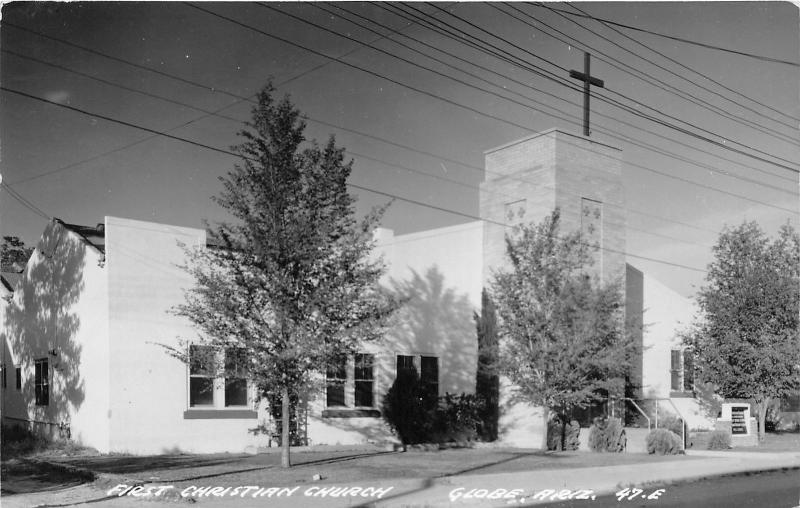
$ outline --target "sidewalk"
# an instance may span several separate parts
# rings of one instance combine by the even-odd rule
[[[199,506],[244,508],[269,506],[277,508],[371,506],[386,508],[417,506],[442,506],[489,507],[512,506],[521,502],[526,504],[556,502],[551,496],[565,489],[571,491],[574,496],[590,497],[612,493],[629,486],[644,488],[654,484],[696,479],[727,474],[800,467],[800,452],[777,453],[689,451],[696,459],[578,469],[544,470],[490,474],[468,474],[449,477],[370,481],[362,483],[337,484],[271,485],[267,480],[260,486],[254,486],[242,496],[232,495],[232,489],[219,498],[208,494],[214,483],[201,483],[183,490],[192,499],[182,499],[178,489],[159,497],[108,497],[107,492],[119,483],[131,482],[120,475],[103,475],[93,484],[83,485],[53,492],[4,497],[2,504],[7,508],[46,506],[110,506],[118,508],[140,507],[179,506],[196,502]]]

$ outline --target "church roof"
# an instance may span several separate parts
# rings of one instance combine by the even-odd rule
[[[87,243],[103,253],[105,252],[105,243],[104,224],[100,223],[93,227],[74,224],[68,224],[56,219],[61,225],[80,236]]]

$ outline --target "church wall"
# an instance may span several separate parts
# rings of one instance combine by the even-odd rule
[[[683,297],[654,278],[645,274],[643,281],[644,294],[643,333],[643,384],[642,395],[646,398],[671,399],[671,404],[665,401],[661,406],[665,412],[675,412],[672,403],[685,419],[690,429],[699,428],[713,428],[713,420],[716,416],[716,401],[713,393],[674,392],[671,389],[671,353],[673,349],[683,349],[682,343],[679,333],[688,327],[695,313],[695,308],[691,300]]]
[[[381,282],[384,287],[405,299],[404,304],[394,317],[385,338],[379,343],[366,346],[364,351],[375,355],[374,409],[380,410],[383,397],[396,378],[397,355],[411,356],[419,373],[422,356],[438,358],[439,394],[474,393],[477,361],[477,337],[472,314],[480,309],[482,282],[482,222],[473,222],[406,235],[394,235],[391,230],[381,229],[376,233],[376,255],[382,256],[388,270]],[[325,412],[325,394],[321,392],[312,398],[308,422],[308,433],[312,444],[349,444],[394,440],[381,416],[358,416],[364,413],[352,407],[351,369],[349,365],[345,397],[348,407],[335,412]]]
[[[67,424],[73,440],[82,445],[93,447],[103,452],[109,450],[108,429],[105,419],[108,411],[109,389],[107,315],[105,303],[107,294],[106,274],[102,265],[103,254],[87,245],[82,238],[54,220],[45,229],[10,301],[5,302],[0,321],[0,339],[3,343],[7,385],[3,392],[3,420],[5,424],[26,426],[48,437],[60,437],[59,424]],[[48,405],[36,405],[35,361],[47,360]],[[16,389],[15,367],[21,367],[21,390]]]
[[[170,356],[160,344],[179,348],[178,338],[189,340],[197,335],[188,321],[169,313],[170,308],[184,302],[183,290],[192,284],[191,276],[179,267],[187,261],[179,241],[189,246],[205,245],[205,232],[201,230],[109,217],[106,221],[106,245],[109,292],[109,313],[111,406],[108,416],[111,432],[111,447],[113,451],[139,453],[243,451],[246,446],[266,442],[266,436],[255,437],[248,431],[264,419],[265,414],[243,416],[242,408],[228,408],[215,399],[215,406],[202,412],[202,408],[189,408],[188,365]]]

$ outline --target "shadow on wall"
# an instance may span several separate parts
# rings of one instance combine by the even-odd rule
[[[410,279],[403,281],[391,280],[391,290],[404,304],[395,315],[384,342],[384,350],[387,354],[432,355],[438,357],[439,379],[439,392],[442,396],[447,392],[458,394],[463,392],[474,393],[477,361],[477,338],[473,314],[475,310],[466,294],[460,293],[453,287],[448,287],[441,272],[433,265],[422,275],[412,270]],[[326,423],[342,430],[359,432],[367,441],[384,441],[389,434],[388,428],[381,418],[327,418]],[[375,396],[375,407],[380,409],[383,398],[395,379],[395,358],[390,362],[378,366],[377,378],[384,380]],[[376,426],[376,420],[380,420],[381,424]]]
[[[21,392],[16,400],[8,400],[4,411],[12,424],[17,423],[16,418],[51,424],[39,429],[58,436],[58,425],[69,421],[70,409],[77,410],[84,401],[84,384],[80,372],[82,347],[75,339],[80,326],[80,317],[70,309],[77,303],[84,288],[83,271],[87,245],[71,239],[61,226],[54,225],[46,230],[29,270],[21,280],[14,297],[7,305],[2,338],[7,350],[13,351],[13,362],[22,369]],[[38,401],[35,372],[37,360],[47,360],[46,390],[44,376],[40,377]],[[15,378],[12,374],[5,394],[13,394]]]
[[[388,340],[399,351],[404,347],[411,352],[429,352],[439,357],[439,376],[440,396],[446,393],[474,392],[477,366],[477,336],[473,316],[475,309],[467,295],[447,286],[443,274],[434,266],[427,270],[423,276],[412,270],[412,277],[405,281],[392,281],[394,293],[405,301],[405,305],[396,313],[397,324],[389,334]],[[394,372],[389,379],[394,380]]]

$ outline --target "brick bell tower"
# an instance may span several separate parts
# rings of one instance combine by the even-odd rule
[[[485,218],[483,242],[483,286],[488,287],[493,271],[505,265],[505,235],[511,232],[511,226],[521,223],[539,222],[557,208],[561,211],[561,231],[580,231],[585,242],[598,247],[594,254],[594,269],[600,278],[606,281],[618,281],[624,290],[626,282],[625,200],[621,176],[621,150],[587,137],[552,129],[485,151],[485,179],[480,188],[480,215]],[[544,430],[540,409],[509,401],[510,386],[507,380],[501,380],[501,404],[504,411],[500,421],[501,440],[510,445],[537,448],[541,446]]]
[[[489,220],[512,225],[524,222],[539,222],[551,213],[556,206],[561,210],[561,231],[580,231],[585,242],[599,247],[594,256],[594,268],[602,279],[608,281],[617,280],[625,287],[625,204],[621,173],[621,150],[586,137],[552,129],[485,151],[485,178],[480,191],[480,215]],[[485,285],[491,278],[492,269],[503,266],[505,258],[504,238],[511,228],[486,221],[484,228],[484,251],[483,276]]]

